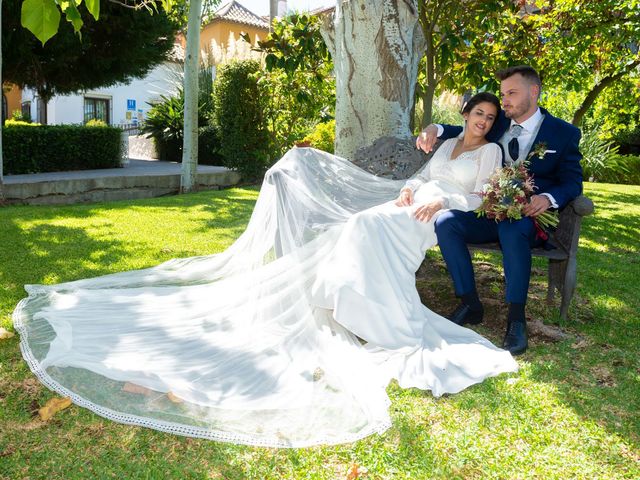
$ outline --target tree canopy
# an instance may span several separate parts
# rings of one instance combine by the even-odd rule
[[[527,19],[538,34],[539,47],[536,55],[537,65],[544,77],[546,85],[561,85],[568,90],[584,92],[584,100],[574,114],[573,123],[579,125],[583,117],[604,89],[613,85],[637,71],[640,64],[640,0],[602,0],[589,2],[582,0],[537,1],[539,11]]]
[[[178,27],[162,10],[150,15],[147,11],[133,10],[111,2],[102,2],[99,22],[87,11],[81,10],[82,29],[80,34],[76,33],[73,25],[69,22],[62,22],[57,33],[44,45],[29,31],[22,27],[20,15],[22,0],[2,0],[2,35],[3,80],[36,90],[41,98],[47,100],[55,95],[72,93],[79,90],[103,87],[144,76],[156,65],[165,60],[173,47],[175,34]]]

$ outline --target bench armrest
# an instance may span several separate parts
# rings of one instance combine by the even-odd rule
[[[592,201],[587,197],[581,194],[566,206],[572,208],[574,212],[578,215],[582,217],[590,215],[594,212],[594,205]]]

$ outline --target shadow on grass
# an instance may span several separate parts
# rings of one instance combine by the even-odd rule
[[[97,276],[110,273],[109,265],[116,262],[126,255],[126,250],[121,242],[111,239],[97,239],[90,236],[81,228],[75,228],[50,224],[40,224],[24,229],[14,220],[3,221],[3,231],[1,237],[5,239],[0,246],[0,284],[4,286],[4,291],[0,295],[0,309],[8,308],[7,302],[14,303],[25,295],[22,285],[29,284],[56,283]]]
[[[637,352],[629,352],[615,346],[615,338],[610,345],[596,338],[590,338],[587,345],[577,349],[574,344],[565,343],[551,346],[541,349],[536,357],[527,359],[532,363],[532,378],[538,381],[552,384],[557,390],[557,398],[564,404],[570,407],[579,417],[596,423],[610,432],[619,435],[635,448],[640,448],[640,393],[637,382],[638,369]]]
[[[57,283],[102,275],[115,272],[109,267],[130,255],[130,244],[109,236],[110,223],[104,222],[99,225],[101,235],[97,238],[88,234],[83,226],[73,227],[56,224],[56,220],[75,220],[90,225],[93,219],[108,211],[118,210],[135,211],[143,215],[148,209],[181,212],[188,208],[202,209],[209,214],[206,220],[196,220],[192,227],[194,231],[211,232],[230,243],[242,233],[255,203],[254,199],[248,198],[245,191],[225,190],[201,192],[195,194],[140,200],[133,202],[123,201],[107,203],[56,207],[46,206],[19,206],[0,208],[0,284],[6,288],[0,293],[0,310],[6,302],[17,302],[24,294],[22,286],[26,284]],[[224,227],[224,234],[215,234],[215,229]]]
[[[612,203],[623,203],[629,205],[633,205],[640,206],[640,200],[637,195],[629,193],[624,193],[616,190],[628,188],[627,187],[613,184],[605,185],[606,189],[602,189],[594,190],[598,188],[596,184],[586,189],[585,195],[592,199],[596,205],[596,208],[605,208]]]
[[[581,236],[595,242],[602,243],[605,247],[614,248],[614,251],[636,253],[640,252],[640,217],[606,212],[605,211],[615,212],[620,210],[614,206],[609,207],[598,207],[599,211],[607,215],[594,215],[585,218],[582,224]]]
[[[241,197],[230,196],[223,198],[213,198],[204,206],[204,210],[210,213],[210,218],[199,228],[203,231],[208,231],[215,228],[219,228],[221,223],[241,234],[247,224],[255,206],[255,200]]]

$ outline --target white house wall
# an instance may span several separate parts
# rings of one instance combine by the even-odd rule
[[[149,103],[159,99],[160,95],[170,96],[175,95],[181,82],[182,74],[181,66],[170,61],[157,66],[145,78],[135,79],[128,84],[119,84],[112,87],[82,92],[77,94],[53,97],[48,104],[47,113],[47,124],[81,124],[84,120],[84,97],[109,99],[109,111],[110,124],[129,124],[145,117],[150,108]],[[22,102],[31,101],[31,117],[35,122],[37,119],[37,96],[34,91],[27,89],[23,91]],[[135,110],[128,110],[128,100],[135,100]],[[127,111],[131,111],[131,119],[127,118]]]

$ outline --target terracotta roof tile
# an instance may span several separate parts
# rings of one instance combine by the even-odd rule
[[[235,1],[230,1],[219,8],[214,14],[212,20],[221,19],[227,20],[260,28],[269,29],[269,23],[259,16],[255,14],[239,3]]]

